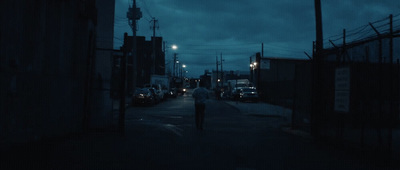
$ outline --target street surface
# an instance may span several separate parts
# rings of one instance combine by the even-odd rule
[[[258,116],[254,113],[246,115],[242,110],[247,103],[239,103],[240,107],[235,107],[234,103],[217,100],[216,101],[210,93],[211,99],[207,102],[205,118],[204,130],[200,131],[195,128],[193,99],[190,92],[175,99],[170,99],[151,107],[146,106],[128,107],[126,114],[126,132],[124,137],[113,132],[103,132],[93,133],[87,136],[75,137],[62,141],[56,141],[17,148],[7,152],[3,152],[0,169],[121,169],[228,169],[232,170],[255,169],[336,169],[396,169],[377,164],[370,160],[364,155],[347,151],[314,141],[310,138],[283,132],[281,127],[287,123],[287,119],[280,116]],[[252,107],[257,107],[257,103],[248,103]]]

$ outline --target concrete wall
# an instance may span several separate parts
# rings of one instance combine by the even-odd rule
[[[0,5],[0,59],[0,140],[3,143],[25,142],[53,136],[62,135],[81,131],[85,113],[85,95],[88,95],[90,71],[90,62],[94,41],[94,23],[92,19],[95,14],[93,1],[68,0],[52,1],[38,0],[34,1],[16,0],[1,0]]]

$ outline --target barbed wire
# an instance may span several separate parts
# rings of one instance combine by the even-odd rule
[[[371,26],[371,25],[381,34],[389,33],[390,29],[389,17],[386,17],[373,22],[369,23],[346,32],[346,42],[350,42],[348,43],[365,40],[379,36]],[[332,42],[336,45],[341,45],[344,43],[340,42],[344,39],[343,34],[339,34],[325,38],[323,42],[329,45],[326,46],[332,47],[334,46],[330,43]],[[398,24],[396,23],[400,21],[400,14],[397,14],[392,16],[393,31],[397,31],[400,30],[400,25],[396,25]]]

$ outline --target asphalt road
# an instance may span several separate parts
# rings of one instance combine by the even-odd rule
[[[324,145],[307,138],[286,133],[281,130],[282,119],[278,117],[264,117],[242,114],[240,110],[222,101],[210,99],[206,106],[204,130],[200,131],[195,128],[193,100],[189,92],[183,96],[165,101],[152,107],[128,107],[126,114],[126,132],[124,136],[113,133],[95,133],[88,136],[73,138],[60,142],[50,142],[39,145],[23,147],[13,152],[4,153],[0,169],[87,169],[231,169],[235,170],[244,169],[392,169],[372,163],[362,155]]]

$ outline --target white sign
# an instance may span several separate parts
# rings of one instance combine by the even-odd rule
[[[335,98],[334,109],[335,111],[344,112],[349,112],[350,100],[350,68],[348,67],[344,67],[342,68],[337,68],[335,72]]]
[[[270,69],[270,60],[268,59],[262,59],[260,62],[260,69]]]

